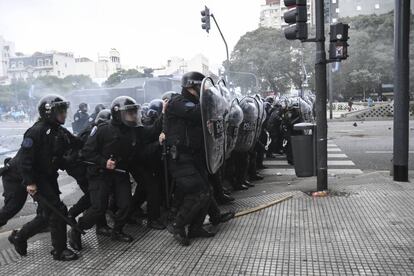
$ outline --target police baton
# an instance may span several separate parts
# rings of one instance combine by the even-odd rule
[[[129,172],[125,170],[120,169],[116,169],[116,168],[111,171],[113,171],[121,173],[128,174]],[[98,165],[92,162],[86,161],[82,161],[82,163],[89,165],[93,165],[98,166]],[[106,169],[110,171],[112,170]]]
[[[164,171],[165,192],[166,198],[166,206],[168,210],[170,207],[170,199],[169,184],[168,171],[167,148],[165,141],[164,140],[162,147],[163,145],[162,155]]]
[[[79,227],[75,222],[71,220],[60,211],[54,206],[45,198],[37,192],[33,195],[31,195],[33,199],[39,203],[41,205],[43,205],[50,209],[52,212],[60,218],[64,220],[66,224],[70,226],[77,231],[82,234],[85,235],[86,233],[81,229]]]

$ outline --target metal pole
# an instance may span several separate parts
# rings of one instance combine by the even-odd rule
[[[329,70],[328,71],[328,84],[329,90],[328,88],[329,94],[329,111],[330,109],[329,117],[332,121],[333,117],[333,97],[332,78],[332,67],[330,63],[328,66]],[[329,26],[332,22],[332,4],[330,0],[329,2],[329,17],[328,15],[329,21]]]
[[[393,158],[394,180],[408,182],[408,168],[409,136],[409,43],[410,21],[410,1],[404,0],[395,0],[394,33],[394,127]]]
[[[213,14],[209,15],[212,17],[214,21],[217,28],[218,29],[221,36],[225,45],[226,51],[226,61],[225,72],[226,82],[229,82],[226,71],[229,69],[229,55],[228,46],[224,36],[215,18]]]
[[[333,75],[332,68],[332,64],[328,64],[328,84],[329,90],[329,108],[330,112],[329,117],[332,121],[333,118],[333,90],[332,73]]]
[[[315,84],[316,92],[316,110],[317,132],[317,190],[320,191],[326,190],[328,186],[327,183],[327,113],[326,106],[327,98],[326,59],[325,44],[324,21],[324,0],[316,0],[315,3],[316,27],[316,53],[315,76],[316,86]]]

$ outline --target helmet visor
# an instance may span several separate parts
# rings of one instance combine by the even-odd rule
[[[130,127],[137,127],[142,125],[141,118],[141,116],[140,105],[136,104],[132,104],[130,105],[126,105],[120,108],[121,118],[123,124]]]

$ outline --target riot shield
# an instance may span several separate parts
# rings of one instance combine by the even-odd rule
[[[253,97],[246,97],[243,98],[240,102],[240,107],[243,112],[243,120],[240,125],[236,145],[234,150],[240,152],[245,152],[250,150],[254,145],[256,135],[256,131],[258,119],[258,110],[256,102]]]
[[[224,117],[226,109],[225,102],[219,90],[215,87],[212,79],[208,77],[202,81],[200,92],[200,103],[202,119],[202,124],[204,140],[207,168],[210,174],[215,174],[224,162],[225,132],[224,127]]]
[[[235,148],[239,131],[240,124],[242,123],[243,119],[243,112],[239,104],[239,100],[238,99],[234,99],[231,104],[230,107],[229,112],[225,118],[226,140],[225,154],[225,158],[228,159]]]
[[[262,125],[264,121],[266,118],[266,114],[264,108],[263,102],[259,95],[255,95],[253,98],[257,107],[258,111],[258,116],[256,128],[255,138],[255,142],[256,142],[261,133]]]

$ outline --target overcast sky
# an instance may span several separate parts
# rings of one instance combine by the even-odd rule
[[[97,60],[98,51],[101,55],[107,54],[110,48],[117,48],[121,54],[121,62],[130,66],[159,66],[166,63],[167,58],[174,56],[189,58],[199,53],[203,53],[209,60],[211,64],[220,64],[225,58],[225,48],[217,29],[213,25],[209,35],[201,27],[201,17],[200,12],[206,4],[216,17],[228,42],[230,52],[241,35],[258,27],[260,12],[260,6],[265,0],[123,0],[0,0],[0,34],[8,40],[14,41],[16,45],[16,51],[20,51],[26,54],[31,54],[36,51],[53,50],[74,52],[75,56],[84,56]]]

